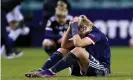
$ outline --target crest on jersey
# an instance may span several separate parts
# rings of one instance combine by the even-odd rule
[[[48,20],[46,25],[47,27],[51,26],[51,22],[52,21]]]

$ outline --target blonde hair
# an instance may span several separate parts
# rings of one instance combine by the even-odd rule
[[[79,15],[80,22],[79,20],[79,25],[82,26],[87,26],[87,29],[84,30],[87,31],[87,32],[91,30],[91,29],[94,25],[85,15],[81,15],[80,17]]]
[[[80,24],[86,23],[85,24],[89,27],[93,27],[95,25],[91,22],[93,21],[91,21],[84,15],[82,15],[80,16],[81,20]]]

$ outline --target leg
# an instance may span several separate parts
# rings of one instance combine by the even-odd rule
[[[77,47],[75,48],[71,51],[74,55],[78,57],[79,60],[78,61],[80,65],[80,67],[84,72],[87,71],[88,66],[89,62],[88,60],[89,56],[89,53],[83,48]]]
[[[101,63],[86,51],[85,49],[81,48],[75,48],[75,49],[70,52],[72,52],[77,56],[81,56],[77,58],[79,58],[79,60],[78,61],[80,65],[80,69],[82,70],[82,75],[89,76],[104,76],[108,74],[109,72],[109,70],[103,65],[107,65],[102,63]]]
[[[70,50],[65,49],[61,48],[58,49],[58,50],[54,52],[52,56],[46,61],[42,67],[43,71],[44,70],[48,69],[54,65],[61,59],[62,59],[63,56],[67,55],[67,54]]]
[[[85,50],[82,48],[77,48],[79,47],[75,48],[70,52],[67,54],[69,55],[67,55],[59,61],[57,62],[56,63],[56,64],[49,69],[47,69],[43,71],[42,71],[38,74],[34,74],[31,76],[38,77],[51,76],[56,75],[54,74],[64,69],[69,67],[74,64],[75,64],[78,60],[83,70],[85,70],[89,67],[87,66],[88,64],[88,59],[89,55],[83,55],[86,54]],[[27,75],[27,74],[25,75],[28,77],[29,77],[29,73],[28,76]],[[76,53],[71,53],[74,52]]]
[[[78,62],[73,65],[72,66],[70,69],[71,71],[71,75],[76,76],[81,76],[81,70],[80,72],[81,69],[79,63]],[[85,51],[87,50],[84,51],[85,50],[79,50],[84,48],[80,48],[76,47],[78,48],[73,49],[71,52],[78,56],[80,56],[80,54],[79,52],[83,51],[82,52],[83,53],[87,53],[85,54],[84,54],[85,58],[86,56],[85,60],[85,62],[86,60],[88,65],[87,57],[89,53]],[[81,65],[82,63],[82,62],[84,59],[82,60],[81,58],[81,61],[80,60],[79,58],[80,63],[81,62]],[[83,55],[81,55],[82,57]],[[84,57],[83,57],[83,58],[84,58]]]
[[[12,52],[12,47],[13,47],[10,43],[9,39],[8,38],[8,33],[7,33],[5,28],[7,28],[2,24],[1,28],[2,26],[1,30],[2,28],[1,33],[1,40],[3,45],[5,45],[6,56],[10,55],[14,52]]]
[[[3,45],[5,45],[6,53],[6,55],[10,55],[14,52],[12,52],[12,47],[14,46],[10,45],[8,37],[8,32],[7,34],[6,28],[4,24],[6,21],[6,14],[5,16],[6,12],[5,14],[3,10],[1,14],[3,21],[2,19],[1,26],[1,37]]]
[[[43,68],[40,68],[36,70],[25,74],[26,77],[37,77],[33,75],[37,74],[35,73],[40,73],[40,72],[45,70],[48,69],[54,65],[61,59],[62,59],[62,57],[67,55],[67,54],[70,50],[65,49],[61,48],[58,49],[58,50],[54,52],[52,56],[46,61],[42,67]]]
[[[42,43],[44,49],[48,54],[50,57],[52,55],[54,51],[56,51],[57,46],[55,42],[55,41],[48,39],[44,39]]]
[[[99,62],[99,60],[95,59],[95,56],[94,58],[91,54],[89,57],[89,66],[86,74],[83,75],[88,76],[107,76],[110,72],[111,71],[107,68],[105,67],[107,67],[106,63],[101,62],[103,63]]]
[[[63,58],[57,63],[48,70],[52,72],[52,73],[56,73],[64,69],[69,67],[74,64],[78,62],[76,61],[78,61],[82,70],[82,71],[86,72],[88,68],[89,61],[88,60],[89,56],[88,52],[84,49],[79,47],[77,47],[73,49],[68,55]],[[47,73],[47,70],[45,73],[45,70],[43,74]]]
[[[70,68],[69,66],[69,71],[70,75],[75,76],[81,76],[80,67],[78,61],[76,62],[78,63],[73,64]]]
[[[14,58],[16,53],[19,53],[16,50],[13,49],[13,44],[12,43],[13,43],[12,39],[8,35],[6,30],[6,27],[2,24],[2,28],[1,28],[2,30],[1,31],[3,31],[1,32],[2,33],[2,40],[4,45],[5,45],[5,49],[6,49],[6,57],[7,57],[7,59],[11,59]],[[3,15],[3,18],[5,22],[5,15]],[[1,22],[4,23],[4,22]],[[2,20],[3,21],[3,20]]]

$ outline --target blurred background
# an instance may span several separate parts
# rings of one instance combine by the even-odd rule
[[[104,33],[106,34],[109,39],[110,43],[110,45],[115,46],[125,46],[132,45],[133,43],[131,43],[131,38],[133,38],[133,0],[68,0],[69,4],[70,4],[71,8],[69,12],[72,16],[77,16],[82,14],[86,15],[89,19],[93,21],[95,25],[96,26]],[[45,3],[49,0],[24,0],[21,4],[21,11],[24,16],[24,21],[26,25],[30,28],[30,32],[29,34],[24,36],[20,36],[15,43],[15,46],[26,47],[24,46],[40,47],[42,46],[42,42],[44,38],[44,35],[45,25],[43,25],[43,14],[46,12],[43,10],[46,4]],[[7,23],[5,21],[4,23],[7,27]]]

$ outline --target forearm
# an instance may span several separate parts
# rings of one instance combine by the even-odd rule
[[[79,35],[77,34],[78,35],[74,35],[73,38],[73,42],[75,47],[83,47],[94,43],[87,37],[81,39]]]
[[[78,33],[79,33],[78,26],[78,22],[74,22],[73,24],[72,22],[72,29],[73,41],[75,47],[82,47],[83,42]]]
[[[77,34],[73,36],[73,42],[75,47],[84,47],[82,46],[83,42],[79,35]]]
[[[70,28],[70,26],[64,35],[62,39],[61,47],[63,47],[63,48],[68,44],[69,40]]]
[[[72,49],[70,48],[74,47],[73,41],[72,40],[68,40],[65,44],[61,45],[61,47],[67,49]]]

